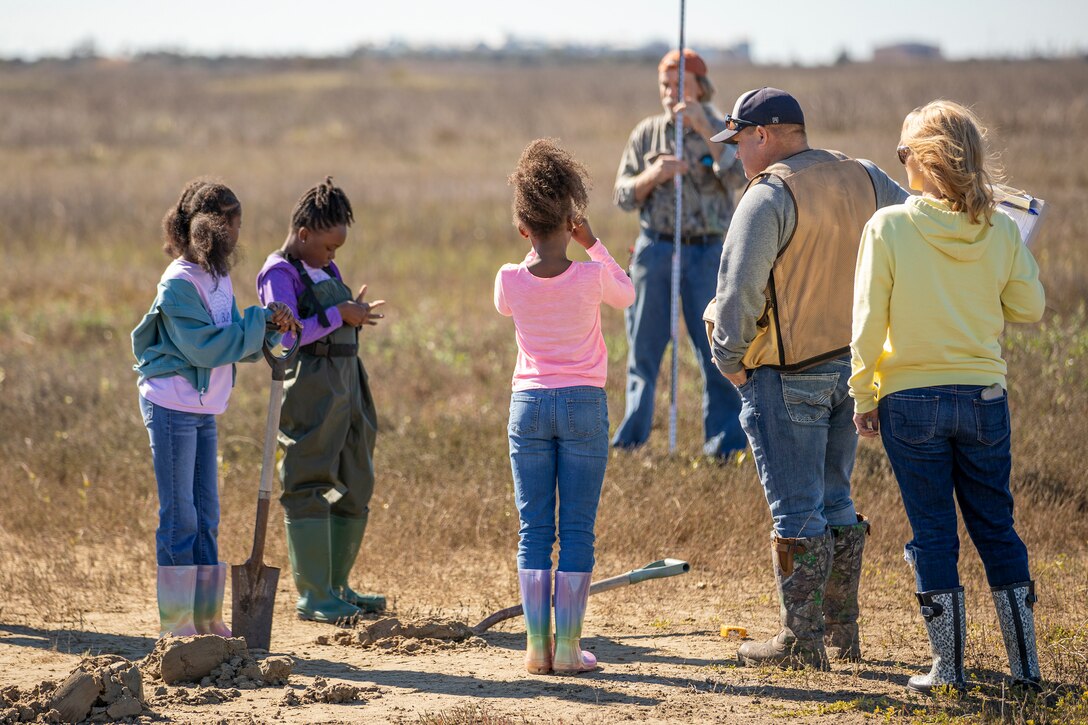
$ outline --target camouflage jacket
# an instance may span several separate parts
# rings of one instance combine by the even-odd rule
[[[692,129],[685,129],[683,138],[684,158],[688,163],[689,171],[683,178],[683,206],[682,235],[723,234],[727,231],[734,209],[734,195],[746,180],[734,146],[725,144],[717,158],[713,158],[706,140]],[[643,119],[632,131],[618,169],[614,190],[614,203],[626,211],[639,210],[641,228],[670,234],[674,231],[675,189],[672,183],[659,184],[640,205],[635,198],[635,178],[651,164],[659,154],[674,154],[675,142],[674,124],[669,114],[664,113]],[[724,127],[724,122],[713,106],[704,103],[704,109],[716,132]]]

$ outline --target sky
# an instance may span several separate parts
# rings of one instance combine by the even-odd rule
[[[680,22],[680,0],[459,0],[451,2],[432,0],[316,0],[284,2],[267,0],[0,0],[0,57],[32,59],[48,55],[65,55],[76,45],[91,39],[100,55],[123,55],[145,50],[168,49],[207,54],[300,55],[338,55],[365,43],[383,44],[395,39],[411,44],[500,45],[507,36],[545,41],[632,46],[648,41],[677,42]],[[832,61],[844,50],[855,60],[867,60],[874,46],[912,40],[938,45],[949,59],[1088,53],[1088,2],[1079,0],[944,0],[938,4],[863,0],[775,0],[744,3],[733,0],[686,0],[686,44],[697,49],[701,43],[722,46],[748,40],[755,62],[820,64]]]

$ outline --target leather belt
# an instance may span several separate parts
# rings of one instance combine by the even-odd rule
[[[696,235],[681,235],[681,244],[686,245],[703,245],[719,243],[723,242],[723,235],[719,234],[700,234]],[[654,242],[673,243],[674,239],[674,233],[670,232],[666,233],[653,230],[643,229],[642,233]]]
[[[357,344],[345,344],[327,343],[318,341],[301,347],[300,351],[311,355],[321,357],[353,357],[357,355],[358,348]]]

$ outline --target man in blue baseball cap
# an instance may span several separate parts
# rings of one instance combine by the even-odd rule
[[[781,89],[763,87],[741,94],[721,131],[710,140],[734,146],[749,182],[735,212],[724,243],[715,298],[705,313],[714,359],[721,373],[736,386],[742,401],[740,419],[751,446],[773,520],[772,543],[775,576],[781,602],[781,629],[771,640],[743,643],[737,654],[744,664],[811,665],[826,670],[829,646],[840,659],[861,660],[857,626],[857,593],[868,520],[856,512],[849,489],[857,442],[848,390],[853,277],[862,228],[878,207],[904,202],[908,193],[871,162],[852,159],[839,152],[809,148],[803,111],[795,97]]]

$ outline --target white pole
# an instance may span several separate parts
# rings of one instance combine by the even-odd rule
[[[681,240],[682,196],[683,176],[679,171],[674,174],[675,206],[674,242],[671,275],[671,377],[669,423],[669,454],[675,453],[676,443],[678,386],[678,359],[681,263]],[[679,52],[679,67],[678,102],[683,102],[685,98],[684,91],[685,64],[684,53],[684,34],[685,0],[680,0]],[[683,135],[684,131],[682,111],[675,116],[675,155],[680,161],[684,159]]]

